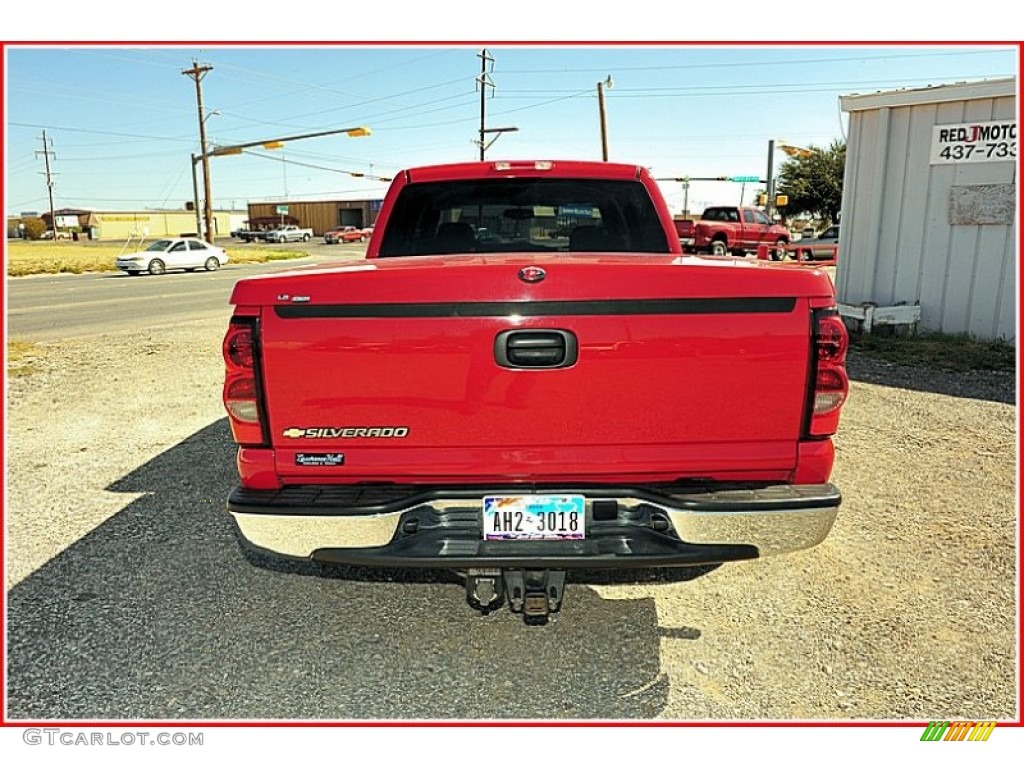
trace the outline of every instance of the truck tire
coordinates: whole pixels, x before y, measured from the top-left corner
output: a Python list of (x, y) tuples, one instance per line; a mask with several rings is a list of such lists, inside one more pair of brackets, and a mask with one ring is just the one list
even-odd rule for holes
[(727, 244), (724, 240), (714, 240), (710, 246), (710, 251), (711, 255), (720, 256), (724, 256), (729, 255), (729, 250)]
[(311, 237), (308, 233), (303, 235), (302, 240), (304, 242), (309, 242), (311, 238)]
[(780, 238), (776, 243), (771, 252), (771, 259), (774, 261), (783, 261), (786, 257), (786, 252), (787, 240)]

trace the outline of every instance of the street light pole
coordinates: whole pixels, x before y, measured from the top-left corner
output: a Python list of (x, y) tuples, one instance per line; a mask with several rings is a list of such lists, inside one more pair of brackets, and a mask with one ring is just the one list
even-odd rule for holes
[[(204, 169), (206, 203), (204, 211), (207, 223), (208, 242), (212, 242), (212, 208), (210, 204), (209, 167), (209, 157), (239, 154), (245, 149), (261, 146), (267, 149), (279, 149), (286, 142), (346, 133), (350, 137), (362, 137), (371, 135), (371, 130), (364, 126), (358, 126), (276, 138), (260, 140), (227, 146), (217, 146), (211, 152), (205, 149), (205, 132), (201, 133), (204, 150), (201, 155), (192, 155), (192, 164), (194, 199), (194, 206), (196, 211), (197, 229), (201, 232), (202, 228), (199, 217), (198, 187), (196, 177), (196, 166), (199, 161), (203, 161)], [(287, 198), (287, 176), (285, 170), (285, 185)], [(201, 118), (200, 125), (202, 130), (203, 122)]]
[(767, 195), (766, 208), (767, 215), (771, 218), (774, 210), (774, 187), (775, 183), (774, 172), (774, 159), (775, 139), (770, 139), (768, 146), (768, 161), (766, 179), (766, 191)]
[(612, 89), (613, 85), (612, 75), (608, 75), (606, 79), (597, 83), (601, 137), (602, 153), (602, 161), (608, 161), (609, 156), (608, 149), (606, 113), (604, 95), (604, 88)]

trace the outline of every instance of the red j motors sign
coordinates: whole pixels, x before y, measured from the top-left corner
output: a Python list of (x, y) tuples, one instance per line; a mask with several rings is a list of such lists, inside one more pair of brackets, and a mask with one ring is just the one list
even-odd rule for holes
[(941, 125), (933, 127), (930, 164), (974, 163), (985, 162), (1015, 162), (1017, 157), (1017, 124), (1015, 120), (994, 121)]

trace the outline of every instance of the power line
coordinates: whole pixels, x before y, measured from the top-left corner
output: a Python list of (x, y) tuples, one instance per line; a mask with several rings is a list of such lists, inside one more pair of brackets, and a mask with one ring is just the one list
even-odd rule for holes
[[(759, 92), (773, 93), (782, 88), (792, 89), (786, 92), (819, 92), (823, 86), (842, 87), (868, 87), (872, 88), (897, 87), (904, 87), (914, 82), (931, 83), (938, 80), (951, 81), (966, 79), (966, 76), (950, 76), (909, 79), (888, 82), (884, 81), (854, 81), (774, 83), (750, 85), (676, 86), (633, 88), (616, 88), (616, 95), (637, 96), (649, 95), (654, 96), (677, 94), (684, 95), (701, 95), (701, 92), (719, 91), (709, 95), (748, 95)], [(504, 99), (510, 94), (531, 94), (574, 93), (573, 89), (554, 89), (520, 90), (512, 89), (501, 92)], [(971, 76), (978, 79), (996, 78), (1006, 76), (999, 73)]]
[[(193, 143), (195, 139), (180, 137), (174, 137), (156, 136), (110, 131), (97, 130), (63, 126), (49, 126), (64, 131), (102, 135), (117, 136), (129, 138), (163, 141), (186, 142)], [(6, 123), (10, 126), (32, 128), (44, 128), (44, 125), (16, 122), (11, 122)]]
[(378, 177), (365, 173), (360, 172), (334, 168), (291, 160), (281, 157), (273, 156), (249, 150), (243, 150), (244, 154), (260, 158), (272, 160), (288, 165), (294, 165), (329, 172), (343, 174), (355, 177), (364, 178), (385, 182), (391, 182), (391, 177)]
[[(802, 59), (780, 60), (760, 59), (752, 61), (721, 63), (706, 63), (671, 65), (615, 66), (616, 71), (673, 70), (744, 68), (762, 68), (768, 66), (786, 66), (800, 64), (838, 63), (854, 61), (873, 61), (911, 58), (963, 56), (972, 55), (1017, 54), (1016, 49), (992, 49), (990, 50), (955, 51), (937, 51), (925, 53), (897, 53), (874, 56), (833, 57), (816, 59)], [(601, 67), (571, 68), (515, 69), (503, 70), (503, 74), (535, 74), (603, 72), (608, 68), (606, 64)]]

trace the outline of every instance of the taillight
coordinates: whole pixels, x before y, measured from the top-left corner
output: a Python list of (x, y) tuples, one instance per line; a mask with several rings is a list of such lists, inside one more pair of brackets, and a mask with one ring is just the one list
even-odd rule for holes
[(257, 340), (255, 318), (233, 318), (230, 324), (222, 346), (226, 369), (223, 399), (228, 414), (235, 441), (241, 445), (260, 445), (266, 443), (265, 439), (259, 378)]
[(251, 328), (246, 325), (238, 325), (231, 328), (224, 342), (224, 355), (228, 364), (236, 367), (252, 369), (255, 363), (253, 334)]
[(834, 434), (838, 426), (841, 407), (847, 398), (849, 386), (845, 365), (848, 342), (848, 333), (836, 307), (814, 310), (813, 363), (815, 367), (813, 379), (813, 396), (810, 402), (808, 436), (822, 437)]

